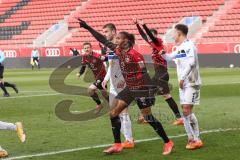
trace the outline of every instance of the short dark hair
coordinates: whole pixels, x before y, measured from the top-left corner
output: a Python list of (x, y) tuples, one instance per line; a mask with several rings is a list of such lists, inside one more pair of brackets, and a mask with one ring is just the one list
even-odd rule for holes
[(189, 34), (188, 33), (188, 29), (187, 25), (183, 24), (178, 24), (175, 26), (175, 30), (176, 29), (180, 31), (185, 35)]
[(85, 42), (84, 41), (83, 46), (89, 45), (91, 48), (92, 46), (90, 42)]
[(159, 34), (157, 33), (159, 32), (155, 29), (153, 28), (149, 30), (155, 35)]
[(104, 25), (103, 28), (103, 29), (108, 28), (114, 31), (116, 31), (116, 26), (112, 23), (108, 23)]

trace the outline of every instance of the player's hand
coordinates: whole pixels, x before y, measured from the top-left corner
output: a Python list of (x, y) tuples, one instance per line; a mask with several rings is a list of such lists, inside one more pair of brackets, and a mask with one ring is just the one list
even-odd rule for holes
[(140, 25), (144, 25), (145, 23), (143, 19), (138, 22)]
[(88, 26), (86, 22), (79, 18), (78, 17), (79, 24), (81, 28), (87, 28)]
[(80, 73), (77, 73), (76, 76), (78, 80), (80, 77)]
[(138, 19), (134, 17), (135, 18), (132, 18), (134, 24), (138, 24)]
[(103, 86), (101, 87), (105, 90), (106, 90), (107, 82), (108, 81), (104, 80), (101, 85)]
[(184, 80), (180, 80), (179, 85), (180, 88), (183, 89)]

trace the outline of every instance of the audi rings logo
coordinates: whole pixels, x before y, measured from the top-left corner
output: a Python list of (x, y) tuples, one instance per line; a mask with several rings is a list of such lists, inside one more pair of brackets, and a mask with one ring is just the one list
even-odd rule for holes
[(240, 44), (236, 44), (234, 47), (234, 53), (235, 53), (239, 54), (240, 52)]
[(5, 56), (9, 58), (13, 58), (17, 57), (17, 52), (14, 50), (4, 50), (4, 52)]
[(59, 57), (61, 54), (61, 52), (59, 48), (47, 48), (45, 51), (45, 55), (48, 57)]

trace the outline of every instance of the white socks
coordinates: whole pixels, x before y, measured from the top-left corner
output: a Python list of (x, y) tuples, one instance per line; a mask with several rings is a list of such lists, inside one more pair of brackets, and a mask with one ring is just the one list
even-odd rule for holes
[(16, 125), (12, 123), (9, 123), (0, 121), (0, 130), (12, 130), (16, 131)]
[(131, 121), (128, 113), (122, 113), (120, 114), (121, 126), (121, 131), (127, 141), (132, 142), (133, 142), (132, 132)]
[(196, 141), (199, 140), (199, 128), (197, 119), (194, 113), (191, 114), (187, 116), (183, 116), (184, 120), (184, 126), (188, 136), (189, 141), (191, 139), (192, 139)]
[(194, 133), (194, 140), (199, 140), (200, 139), (199, 136), (200, 135), (198, 121), (194, 113), (193, 112), (190, 116), (190, 120)]

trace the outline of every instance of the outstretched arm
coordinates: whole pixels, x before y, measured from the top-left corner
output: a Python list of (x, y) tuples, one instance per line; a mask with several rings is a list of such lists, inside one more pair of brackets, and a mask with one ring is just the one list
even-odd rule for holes
[(154, 44), (158, 44), (158, 40), (155, 38), (150, 30), (146, 25), (147, 24), (143, 24), (143, 27), (149, 37)]
[(138, 31), (143, 39), (147, 42), (149, 42), (147, 36), (142, 29), (139, 24), (136, 24)]
[(138, 19), (137, 18), (133, 18), (133, 22), (137, 27), (139, 33), (144, 40), (149, 43), (148, 39), (146, 34), (141, 27), (138, 22)]
[(110, 49), (113, 50), (116, 48), (116, 45), (106, 39), (103, 35), (99, 33), (90, 26), (84, 21), (80, 19), (79, 20), (78, 18), (79, 22), (81, 28), (84, 28), (90, 32), (95, 38), (95, 39)]

